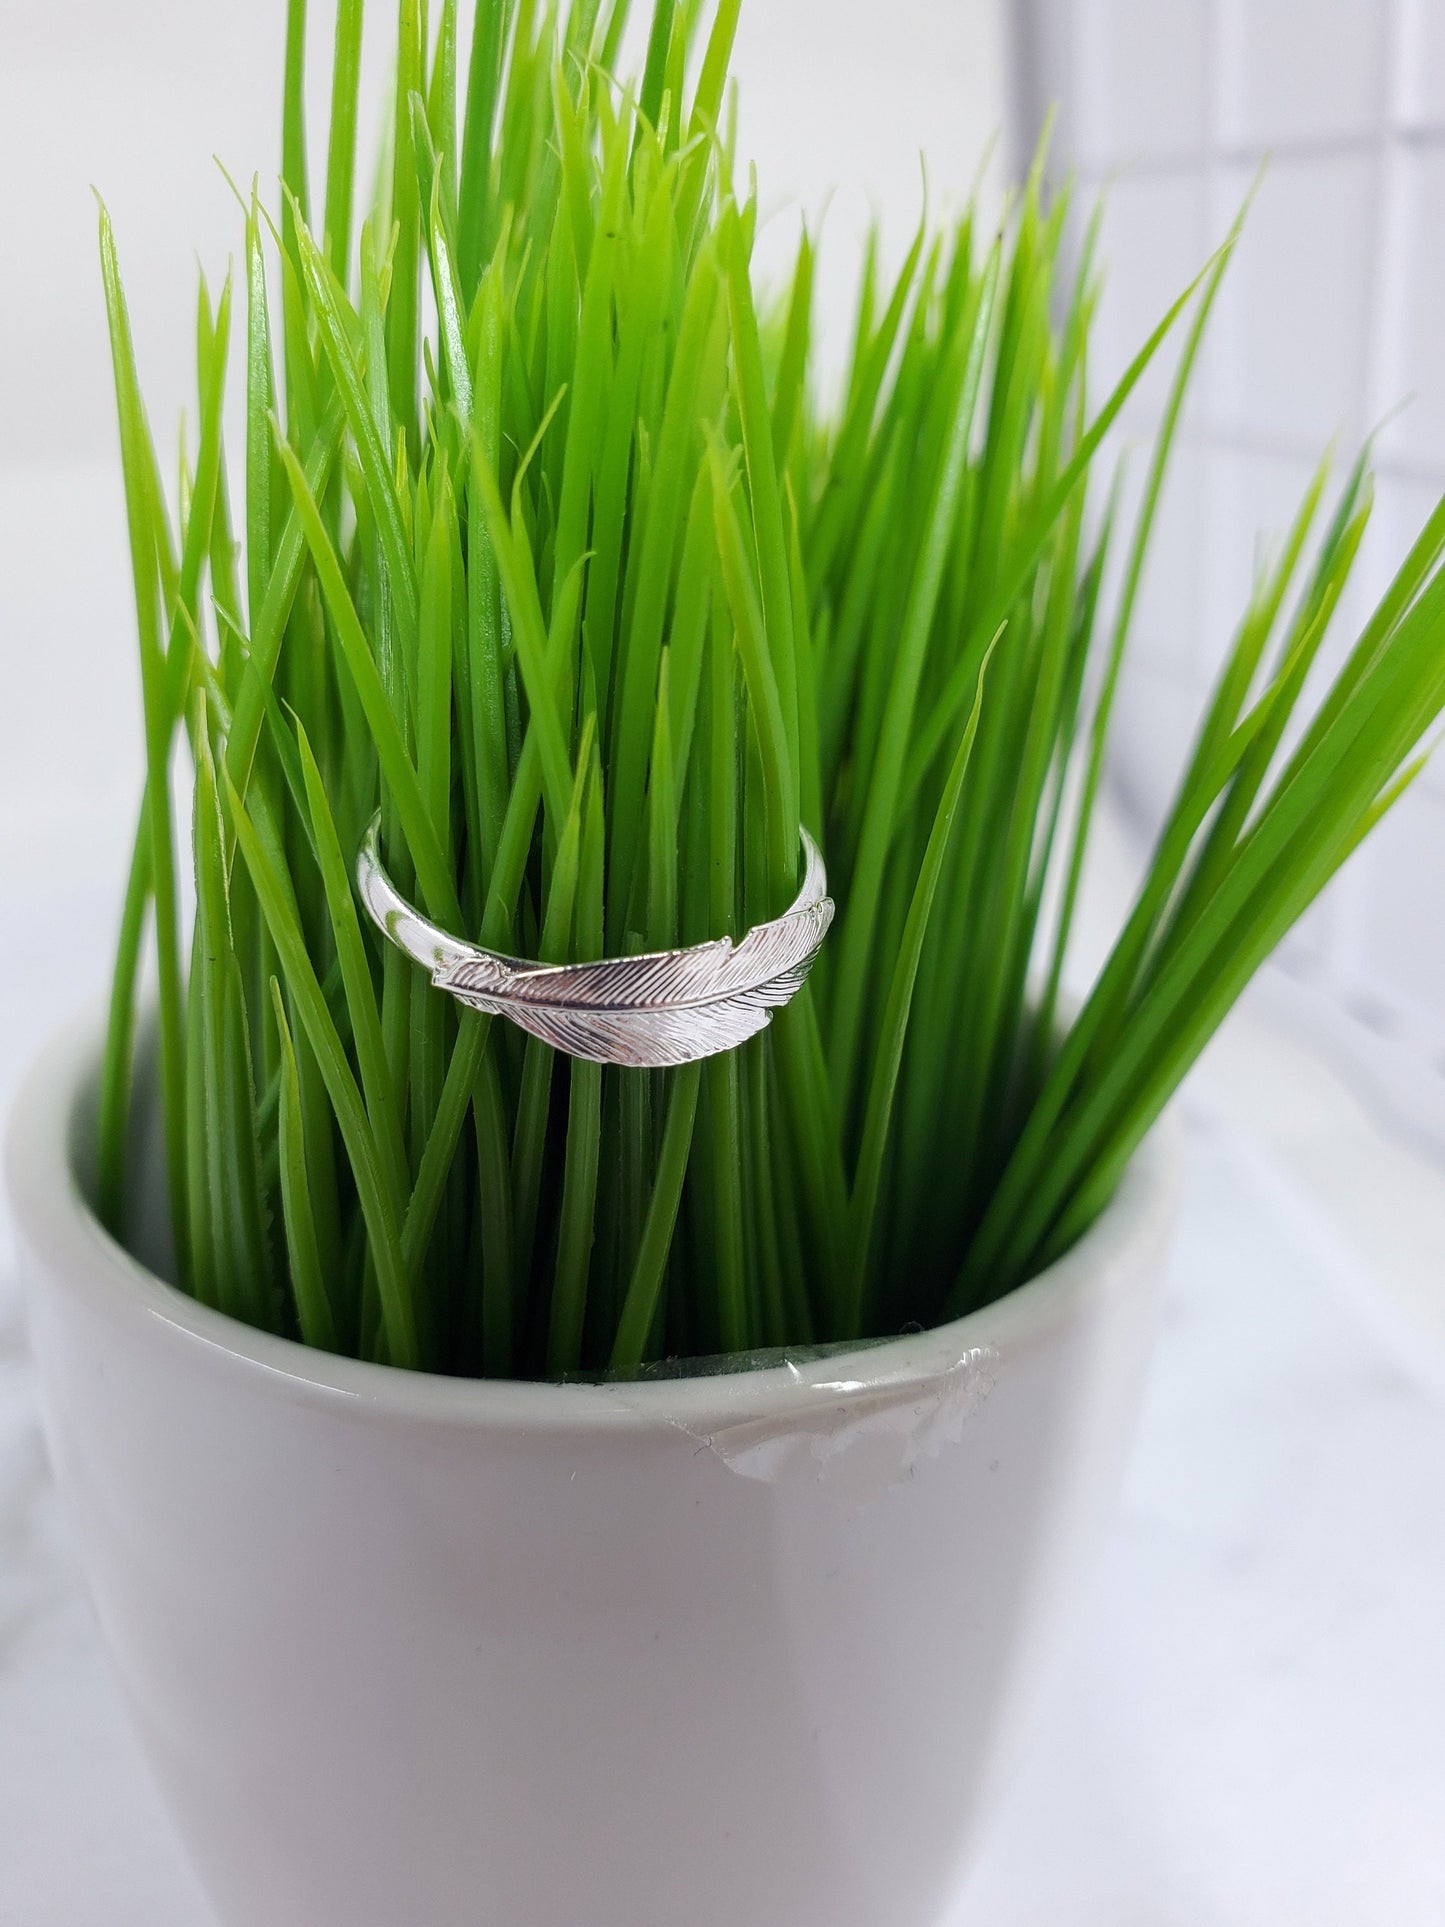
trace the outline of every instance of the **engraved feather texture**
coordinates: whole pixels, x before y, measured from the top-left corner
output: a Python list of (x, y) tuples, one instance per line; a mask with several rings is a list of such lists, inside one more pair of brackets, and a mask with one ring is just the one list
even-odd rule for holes
[(379, 820), (374, 818), (357, 857), (357, 882), (362, 900), (379, 929), (408, 955), (431, 971), (434, 984), (471, 1008), (506, 1018), (559, 1051), (600, 1063), (647, 1069), (674, 1066), (733, 1049), (768, 1026), (772, 1011), (788, 1003), (804, 982), (834, 916), (823, 859), (811, 837), (802, 831), (806, 873), (797, 899), (785, 914), (752, 928), (737, 945), (725, 937), (680, 950), (554, 966), (510, 958), (458, 939), (430, 924), (399, 895), (381, 867), (378, 846)]

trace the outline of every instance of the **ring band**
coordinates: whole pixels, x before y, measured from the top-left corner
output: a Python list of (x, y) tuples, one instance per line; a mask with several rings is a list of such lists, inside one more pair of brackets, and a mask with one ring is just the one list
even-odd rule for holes
[(798, 898), (782, 916), (754, 927), (736, 945), (727, 936), (678, 950), (555, 966), (511, 958), (459, 939), (431, 924), (399, 894), (380, 864), (378, 812), (362, 841), (355, 872), (361, 898), (378, 929), (407, 956), (431, 972), (433, 984), (473, 1010), (504, 1017), (568, 1056), (632, 1068), (661, 1068), (688, 1063), (734, 1048), (769, 1025), (772, 1011), (788, 1004), (808, 976), (834, 915), (822, 855), (807, 830), (800, 831), (806, 869)]

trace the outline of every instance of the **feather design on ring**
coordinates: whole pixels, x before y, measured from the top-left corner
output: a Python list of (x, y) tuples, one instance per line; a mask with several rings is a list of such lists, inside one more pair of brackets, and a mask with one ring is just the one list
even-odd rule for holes
[(785, 914), (754, 927), (736, 945), (727, 936), (680, 950), (553, 966), (511, 958), (461, 940), (428, 923), (396, 890), (379, 862), (379, 815), (369, 827), (357, 858), (357, 883), (362, 900), (377, 927), (407, 955), (431, 971), (433, 983), (472, 1009), (508, 1018), (527, 1032), (570, 1056), (635, 1068), (671, 1067), (733, 1049), (768, 1026), (773, 1009), (787, 1005), (805, 980), (834, 916), (822, 855), (805, 829), (801, 834), (806, 869), (799, 895)]

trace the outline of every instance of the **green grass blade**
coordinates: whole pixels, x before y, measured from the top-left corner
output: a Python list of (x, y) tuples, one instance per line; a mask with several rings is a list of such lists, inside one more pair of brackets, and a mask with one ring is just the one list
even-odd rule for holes
[(609, 1371), (622, 1378), (635, 1376), (652, 1330), (690, 1155), (702, 1066), (693, 1062), (674, 1072), (652, 1193), (609, 1363)]
[(121, 447), (140, 648), (147, 769), (148, 837), (157, 944), (159, 987), (160, 1068), (171, 1219), (178, 1275), (183, 1285), (190, 1275), (186, 1177), (185, 1017), (178, 942), (174, 844), (169, 783), (171, 743), (176, 718), (170, 706), (161, 640), (151, 487), (154, 464), (138, 386), (129, 323), (109, 215), (100, 207), (100, 246), (121, 437)]
[(282, 177), (285, 196), (283, 211), (283, 246), (288, 253), (294, 253), (293, 205), (304, 220), (309, 220), (309, 201), (304, 103), (305, 99), (304, 76), (306, 21), (306, 0), (288, 0), (283, 100)]
[(893, 971), (870, 1082), (860, 1151), (855, 1174), (848, 1226), (852, 1271), (846, 1327), (861, 1336), (867, 1332), (865, 1294), (884, 1157), (918, 967), (955, 815), (978, 730), (989, 656), (997, 645), (997, 636), (981, 666), (975, 699), (940, 800), (909, 909), (902, 942)]
[(282, 441), (279, 449), (338, 640), (357, 690), (386, 780), (402, 821), (404, 833), (431, 911), (454, 928), (461, 925), (460, 905), (415, 768), (411, 762), (336, 555), (300, 464)]
[(362, 0), (337, 0), (323, 236), (327, 257), (336, 276), (344, 282), (350, 258), (352, 214), (356, 165), (356, 145), (363, 7)]
[(345, 1142), (377, 1274), (390, 1362), (406, 1368), (420, 1364), (415, 1317), (382, 1159), (364, 1106), (281, 877), (267, 854), (238, 793), (231, 786), (229, 794), (238, 847), (249, 872), (279, 956), (283, 976), (314, 1051)]
[(302, 1340), (315, 1348), (335, 1352), (338, 1348), (336, 1326), (328, 1299), (320, 1247), (311, 1206), (298, 1070), (279, 982), (273, 976), (270, 987), (281, 1045), (282, 1087), (278, 1128), (284, 1228)]

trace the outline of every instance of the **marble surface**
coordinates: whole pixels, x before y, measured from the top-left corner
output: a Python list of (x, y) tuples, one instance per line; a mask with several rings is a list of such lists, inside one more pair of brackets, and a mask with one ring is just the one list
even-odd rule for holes
[(1153, 1378), (1120, 1509), (1091, 1588), (1076, 1618), (1030, 1746), (957, 1918), (960, 1927), (1376, 1927), (1426, 1927), (1445, 1918), (1445, 1642), (1445, 1373), (1430, 1340), (1409, 1329), (1280, 1162), (1226, 1114), (1197, 1098), (1190, 1106), (1189, 1181)]

